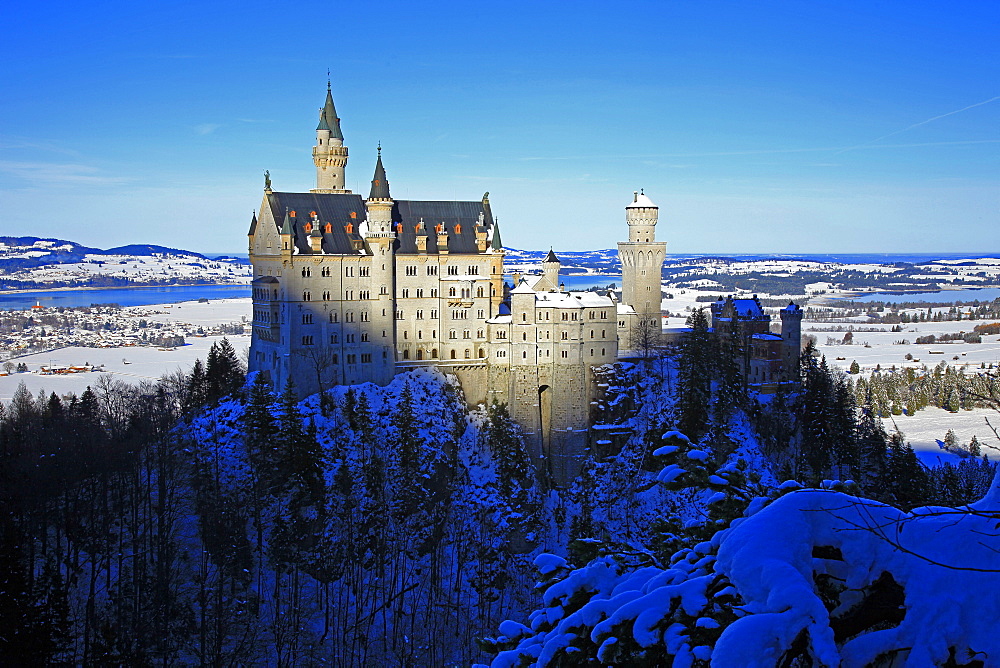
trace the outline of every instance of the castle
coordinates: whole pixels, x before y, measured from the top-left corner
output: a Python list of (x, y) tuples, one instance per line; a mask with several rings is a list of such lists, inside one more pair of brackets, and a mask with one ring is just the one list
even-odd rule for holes
[(654, 240), (659, 208), (638, 191), (626, 207), (628, 241), (619, 243), (623, 275), (622, 297), (564, 290), (559, 280), (560, 260), (550, 251), (538, 276), (517, 276), (511, 285), (504, 280), (504, 249), (487, 193), (478, 201), (394, 200), (379, 151), (367, 199), (344, 187), (348, 153), (329, 85), (312, 150), (317, 186), (308, 192), (276, 192), (266, 174), (263, 201), (249, 229), (249, 255), (253, 270), (253, 322), (249, 369), (267, 374), (277, 389), (292, 380), (300, 397), (338, 385), (370, 382), (385, 385), (400, 371), (431, 365), (457, 376), (469, 404), (504, 402), (525, 432), (531, 454), (545, 464), (553, 481), (565, 483), (575, 475), (588, 442), (591, 405), (600, 395), (594, 369), (614, 362), (631, 349), (658, 343), (661, 329), (661, 273), (667, 243)]

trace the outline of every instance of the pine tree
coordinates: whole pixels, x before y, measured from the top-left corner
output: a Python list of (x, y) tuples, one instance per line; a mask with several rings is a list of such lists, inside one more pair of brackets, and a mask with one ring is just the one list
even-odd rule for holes
[(682, 342), (678, 366), (678, 389), (675, 409), (677, 413), (677, 423), (681, 431), (693, 439), (700, 437), (704, 431), (708, 422), (711, 399), (711, 384), (713, 372), (712, 338), (708, 328), (708, 322), (704, 309), (698, 309), (689, 316), (687, 324), (691, 329)]
[(530, 460), (519, 431), (512, 419), (505, 403), (498, 403), (494, 400), (488, 409), (484, 437), (491, 452), (496, 466), (501, 492), (508, 497), (530, 477)]

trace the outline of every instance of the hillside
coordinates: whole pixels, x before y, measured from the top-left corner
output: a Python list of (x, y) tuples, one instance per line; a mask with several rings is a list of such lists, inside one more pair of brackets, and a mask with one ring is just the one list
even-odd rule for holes
[(104, 250), (88, 247), (66, 240), (32, 237), (0, 237), (0, 290), (18, 290), (95, 287), (130, 287), (211, 283), (249, 283), (250, 268), (246, 261), (234, 258), (210, 259), (199, 253), (153, 245), (128, 245)]

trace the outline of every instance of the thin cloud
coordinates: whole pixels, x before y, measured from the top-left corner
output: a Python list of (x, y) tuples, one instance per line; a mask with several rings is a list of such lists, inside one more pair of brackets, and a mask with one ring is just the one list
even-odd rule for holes
[(120, 185), (126, 183), (131, 179), (124, 177), (107, 176), (100, 174), (98, 169), (87, 165), (73, 164), (0, 161), (0, 172), (24, 181), (34, 186), (71, 185)]
[(211, 123), (204, 123), (206, 124), (201, 124), (194, 127), (195, 132), (200, 135), (207, 135), (212, 133), (223, 125), (219, 124)]
[(998, 95), (986, 100), (955, 110), (935, 116), (895, 131), (859, 145), (844, 148), (841, 152), (867, 147), (888, 138), (944, 118), (981, 106), (1000, 100), (1000, 95)]

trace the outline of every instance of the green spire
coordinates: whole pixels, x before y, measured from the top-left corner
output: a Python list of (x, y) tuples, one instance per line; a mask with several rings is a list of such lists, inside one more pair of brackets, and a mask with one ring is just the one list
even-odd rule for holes
[(378, 157), (371, 188), (369, 199), (390, 199), (389, 186), (381, 158), (381, 148), (379, 143), (378, 152)]
[(320, 113), (320, 121), (317, 130), (329, 130), (332, 138), (344, 140), (340, 125), (340, 120), (337, 116), (337, 113), (334, 104), (329, 79), (328, 81), (327, 93), (324, 106)]
[(502, 250), (502, 245), (499, 228), (498, 220), (494, 220), (493, 225), (493, 236), (491, 242), (491, 249), (497, 251)]
[(282, 226), (280, 234), (284, 235), (293, 235), (293, 230), (288, 208), (286, 206), (286, 214)]
[(258, 224), (258, 221), (255, 210), (253, 213), (252, 219), (248, 233), (248, 235), (254, 235)]

